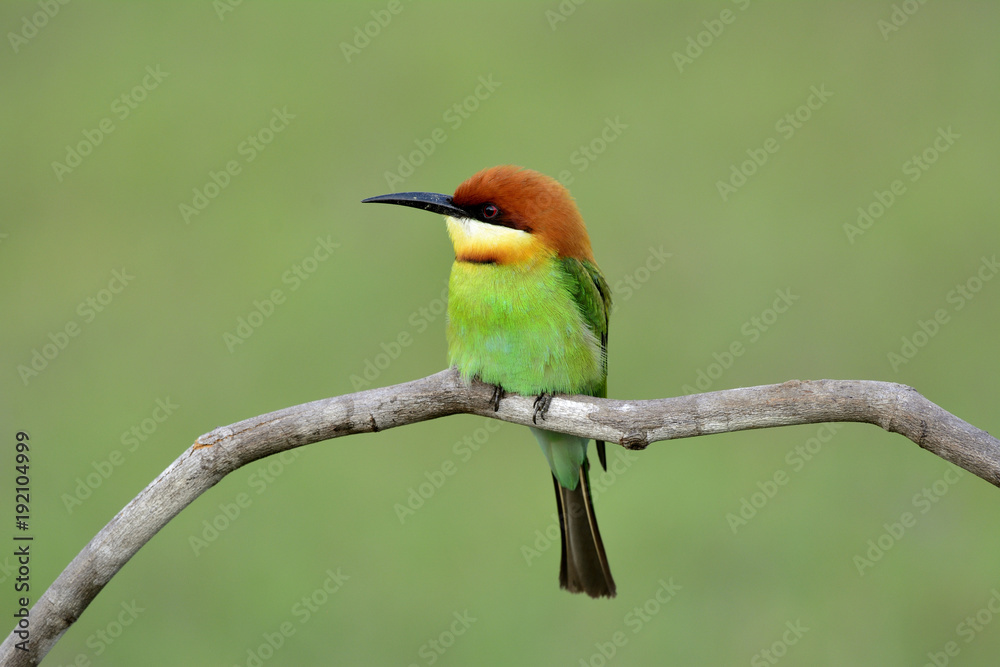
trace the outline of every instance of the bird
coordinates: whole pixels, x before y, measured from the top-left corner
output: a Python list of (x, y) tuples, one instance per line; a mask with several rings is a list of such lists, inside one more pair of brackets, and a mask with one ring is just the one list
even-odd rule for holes
[[(606, 397), (608, 325), (612, 293), (595, 260), (585, 223), (569, 191), (558, 181), (540, 172), (508, 164), (481, 170), (459, 185), (452, 195), (423, 192), (403, 192), (366, 198), (362, 203), (384, 203), (418, 208), (443, 215), (456, 257), (449, 276), (446, 332), (449, 362), (467, 383), (475, 378), (494, 387), (490, 403), (496, 412), (507, 392), (535, 398), (532, 430), (549, 464), (556, 493), (562, 543), (560, 588), (594, 597), (615, 597), (616, 589), (594, 512), (589, 475), (588, 439), (543, 429), (545, 416), (555, 392)], [(605, 442), (595, 444), (601, 465), (606, 469)]]

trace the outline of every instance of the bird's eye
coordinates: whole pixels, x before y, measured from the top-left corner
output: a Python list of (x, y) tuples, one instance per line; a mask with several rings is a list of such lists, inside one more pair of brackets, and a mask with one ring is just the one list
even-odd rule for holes
[(488, 203), (483, 206), (482, 211), (483, 218), (488, 220), (497, 217), (500, 213), (500, 209), (495, 205), (491, 203)]

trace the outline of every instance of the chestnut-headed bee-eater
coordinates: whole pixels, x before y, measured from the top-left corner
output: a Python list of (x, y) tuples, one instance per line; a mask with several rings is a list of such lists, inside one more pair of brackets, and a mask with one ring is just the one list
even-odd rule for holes
[[(456, 256), (449, 279), (447, 334), (449, 359), (465, 380), (476, 377), (494, 386), (493, 406), (496, 410), (505, 392), (535, 397), (535, 423), (543, 419), (554, 392), (606, 397), (608, 319), (611, 306), (610, 289), (595, 262), (585, 224), (569, 192), (558, 181), (540, 173), (509, 165), (482, 170), (461, 184), (452, 195), (418, 192), (388, 194), (363, 200), (421, 208), (444, 216)], [(551, 468), (557, 498), (562, 540), (560, 583), (563, 588), (595, 597), (614, 597), (616, 590), (594, 513), (589, 480), (588, 439), (532, 427)], [(599, 459), (606, 466), (604, 442), (596, 442)]]

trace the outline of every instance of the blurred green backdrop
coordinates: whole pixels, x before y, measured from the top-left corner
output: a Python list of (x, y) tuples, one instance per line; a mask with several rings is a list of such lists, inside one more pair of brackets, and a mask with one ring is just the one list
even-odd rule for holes
[[(1000, 6), (992, 2), (764, 3), (736, 1), (673, 3), (244, 3), (219, 1), (169, 4), (5, 2), (0, 14), (7, 43), (0, 54), (3, 215), (0, 225), (4, 471), (13, 468), (13, 434), (25, 429), (32, 444), (32, 597), (38, 596), (97, 530), (201, 434), (219, 425), (301, 402), (426, 376), (446, 363), (442, 293), (453, 254), (442, 224), (430, 216), (358, 204), (363, 197), (399, 190), (449, 191), (477, 169), (507, 162), (529, 166), (567, 181), (589, 225), (596, 255), (617, 297), (610, 341), (610, 396), (636, 399), (817, 377), (905, 382), (981, 429), (997, 430), (998, 197), (996, 186)], [(901, 438), (864, 425), (790, 428), (657, 443), (599, 482), (598, 512), (620, 596), (599, 602), (558, 590), (551, 479), (533, 438), (522, 427), (457, 417), (308, 447), (237, 471), (180, 514), (113, 580), (49, 655), (50, 665), (603, 664), (798, 665), (993, 664), (1000, 646), (999, 492)], [(0, 478), (5, 535), (13, 536), (12, 474)], [(3, 613), (14, 610), (10, 555), (0, 569)], [(400, 515), (413, 493), (428, 495), (416, 511)]]

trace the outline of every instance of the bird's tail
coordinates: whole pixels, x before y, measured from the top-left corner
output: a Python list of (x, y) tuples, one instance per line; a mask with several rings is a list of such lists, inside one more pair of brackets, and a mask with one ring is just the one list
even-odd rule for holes
[(553, 476), (557, 499), (562, 541), (562, 555), (560, 573), (560, 586), (573, 593), (584, 592), (593, 597), (615, 597), (616, 586), (611, 574), (594, 511), (589, 482), (589, 462), (585, 459), (580, 468), (579, 481), (575, 490), (567, 489)]

